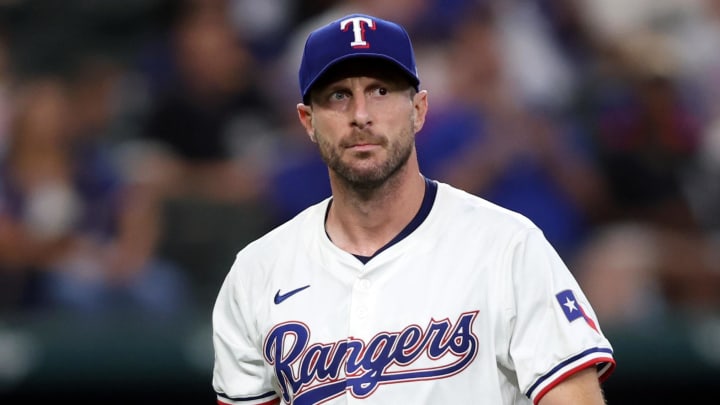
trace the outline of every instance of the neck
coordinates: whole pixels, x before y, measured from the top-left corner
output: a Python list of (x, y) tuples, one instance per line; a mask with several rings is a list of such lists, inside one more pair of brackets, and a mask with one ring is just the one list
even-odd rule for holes
[(411, 221), (421, 206), (425, 191), (425, 181), (419, 171), (416, 159), (410, 159), (406, 165), (383, 183), (371, 189), (354, 187), (330, 174), (333, 193), (333, 201), (327, 216), (326, 230), (333, 243), (347, 252), (359, 255), (370, 256), (389, 242)]

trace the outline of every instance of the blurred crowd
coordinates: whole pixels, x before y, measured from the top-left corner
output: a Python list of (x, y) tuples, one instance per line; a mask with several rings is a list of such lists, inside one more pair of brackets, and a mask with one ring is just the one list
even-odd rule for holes
[(720, 52), (720, 0), (314, 0), (224, 0), (61, 2), (19, 0), (0, 3), (0, 314), (63, 311), (89, 315), (128, 310), (166, 317), (199, 307), (205, 314), (236, 252), (246, 243), (330, 194), (326, 168), (296, 120), (295, 104), (300, 101), (296, 75), (303, 43), (309, 30), (351, 12), (363, 12), (403, 23), (413, 37), (422, 86), (429, 91), (430, 111), (426, 126), (416, 137), (421, 169), (426, 176), (454, 185), (523, 214), (540, 226), (578, 279), (604, 325), (654, 322), (673, 312), (711, 313), (720, 309)]

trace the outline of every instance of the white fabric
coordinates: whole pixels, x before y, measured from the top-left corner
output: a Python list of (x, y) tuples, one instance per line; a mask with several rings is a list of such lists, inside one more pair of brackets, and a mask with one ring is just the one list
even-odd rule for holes
[[(596, 318), (575, 280), (536, 227), (525, 218), (440, 182), (436, 200), (427, 218), (413, 233), (371, 259), (366, 265), (331, 243), (323, 226), (328, 200), (321, 202), (240, 251), (222, 287), (213, 313), (215, 354), (214, 390), (245, 404), (263, 403), (273, 398), (242, 401), (274, 390), (297, 403), (351, 404), (359, 401), (375, 404), (413, 403), (418, 404), (529, 404), (528, 391), (533, 399), (569, 371), (591, 364), (612, 362), (611, 345), (601, 332), (590, 327)], [(555, 294), (571, 289), (578, 311), (581, 307), (591, 321), (581, 318), (569, 322)], [(313, 391), (340, 380), (343, 387), (328, 396)], [(270, 363), (281, 364), (283, 378), (279, 379)], [(275, 295), (290, 295), (277, 305)], [(305, 383), (292, 384), (305, 377)]]

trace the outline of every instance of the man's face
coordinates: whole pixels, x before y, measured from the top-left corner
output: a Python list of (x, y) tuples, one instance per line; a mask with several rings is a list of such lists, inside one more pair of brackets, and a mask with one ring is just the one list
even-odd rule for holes
[(297, 106), (301, 120), (312, 140), (317, 143), (321, 156), (333, 174), (353, 187), (368, 189), (377, 188), (404, 166), (414, 151), (414, 135), (423, 125), (426, 108), (426, 92), (416, 93), (401, 75), (389, 74), (368, 70), (350, 75), (331, 76), (313, 89), (310, 106), (302, 104)]

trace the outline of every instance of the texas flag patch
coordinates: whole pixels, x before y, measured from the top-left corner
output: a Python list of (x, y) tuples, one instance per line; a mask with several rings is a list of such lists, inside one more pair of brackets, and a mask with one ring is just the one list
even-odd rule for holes
[(569, 322), (571, 322), (579, 318), (583, 318), (591, 328), (598, 332), (595, 322), (586, 313), (579, 302), (576, 299), (572, 290), (564, 290), (557, 294), (556, 295), (557, 300), (565, 316)]

